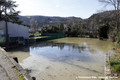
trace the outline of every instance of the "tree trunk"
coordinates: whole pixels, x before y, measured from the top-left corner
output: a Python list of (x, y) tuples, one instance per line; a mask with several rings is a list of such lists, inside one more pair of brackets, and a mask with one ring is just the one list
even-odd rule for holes
[(9, 42), (8, 30), (8, 26), (7, 21), (5, 21), (6, 29), (6, 43)]
[(2, 19), (2, 12), (0, 10), (0, 19)]
[(7, 17), (6, 4), (5, 6), (5, 22), (6, 28), (5, 26), (6, 30), (6, 43), (10, 42), (9, 41), (8, 31), (8, 27), (7, 20), (8, 22)]

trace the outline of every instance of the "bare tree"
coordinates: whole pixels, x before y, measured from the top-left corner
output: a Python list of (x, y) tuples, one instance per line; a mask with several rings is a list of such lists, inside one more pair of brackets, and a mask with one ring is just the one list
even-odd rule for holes
[(120, 14), (120, 10), (119, 12), (120, 8), (120, 0), (100, 0), (98, 1), (105, 4), (105, 7), (109, 5), (112, 6), (113, 6), (114, 10), (115, 18), (115, 23), (116, 21), (115, 26), (113, 33), (113, 35), (115, 38), (118, 34), (119, 30), (120, 25), (119, 27), (120, 19), (119, 21)]
[(38, 21), (37, 20), (33, 23), (35, 23), (35, 30), (37, 33), (38, 30), (38, 26), (39, 28), (38, 23)]
[(38, 22), (36, 21), (31, 20), (30, 23), (31, 27), (31, 31), (35, 33), (36, 32), (38, 31)]

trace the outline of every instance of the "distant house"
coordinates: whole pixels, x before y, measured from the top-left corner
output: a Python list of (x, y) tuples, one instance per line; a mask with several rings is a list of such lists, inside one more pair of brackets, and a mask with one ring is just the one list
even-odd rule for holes
[[(29, 28), (26, 26), (17, 24), (15, 23), (9, 22), (7, 23), (8, 25), (8, 31), (9, 39), (12, 38), (18, 37), (17, 38), (29, 39)], [(0, 21), (0, 35), (5, 35), (6, 33), (6, 26), (5, 21)]]

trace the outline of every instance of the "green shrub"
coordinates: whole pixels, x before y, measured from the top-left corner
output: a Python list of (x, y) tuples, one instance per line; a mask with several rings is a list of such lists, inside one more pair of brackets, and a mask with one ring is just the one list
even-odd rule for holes
[(106, 38), (108, 38), (109, 27), (110, 27), (109, 23), (106, 23), (100, 26), (98, 31), (99, 35), (99, 37)]
[(120, 62), (118, 61), (111, 61), (109, 62), (110, 66), (112, 66), (114, 70), (114, 71), (119, 72), (120, 70)]
[(114, 70), (117, 72), (119, 72), (120, 70), (120, 64), (116, 64), (118, 65), (113, 65)]
[(120, 64), (120, 62), (118, 61), (111, 61), (109, 62), (110, 66), (112, 66)]

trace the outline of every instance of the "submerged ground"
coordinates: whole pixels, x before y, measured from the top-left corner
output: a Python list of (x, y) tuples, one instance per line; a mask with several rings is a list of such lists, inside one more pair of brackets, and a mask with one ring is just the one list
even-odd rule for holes
[[(9, 52), (11, 56), (17, 56), (20, 62), (20, 65), (26, 69), (31, 70), (30, 73), (31, 76), (35, 76), (37, 79), (38, 80), (94, 80), (92, 79), (82, 79), (76, 77), (79, 77), (88, 76), (86, 77), (95, 76), (104, 76), (105, 58), (105, 54), (109, 52), (109, 53), (113, 53), (112, 48), (113, 50), (113, 45), (110, 41), (104, 40), (106, 41), (101, 41), (97, 39), (83, 38), (60, 38), (62, 39), (58, 39), (45, 42), (37, 43), (33, 45), (26, 47), (17, 49)], [(99, 79), (93, 79), (96, 80), (101, 80)]]

